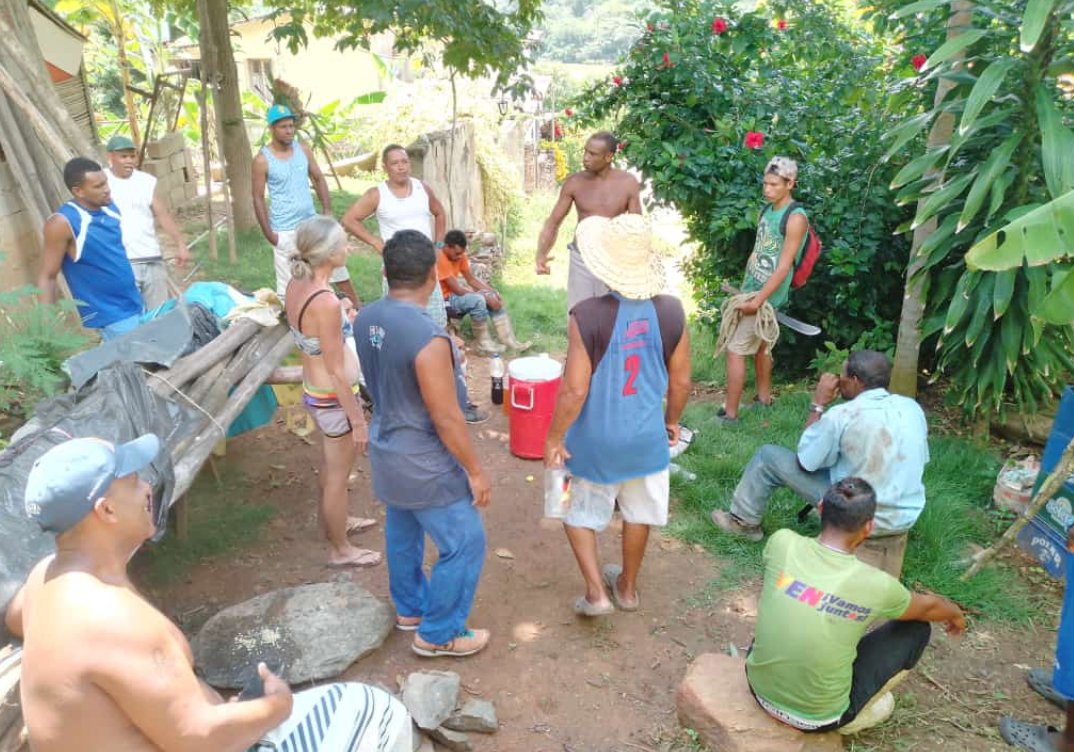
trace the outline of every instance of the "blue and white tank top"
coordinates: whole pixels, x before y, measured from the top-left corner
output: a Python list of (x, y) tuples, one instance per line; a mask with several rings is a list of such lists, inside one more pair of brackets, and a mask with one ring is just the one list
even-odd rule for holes
[[(577, 323), (594, 367), (586, 400), (578, 417), (566, 433), (565, 444), (571, 458), (565, 463), (571, 473), (594, 483), (616, 484), (666, 470), (670, 461), (668, 440), (664, 422), (663, 402), (669, 381), (666, 363), (681, 337), (682, 323), (681, 305), (676, 300), (628, 300), (614, 293), (585, 301), (572, 309), (571, 315)], [(665, 303), (672, 314), (662, 323), (655, 302)], [(613, 326), (601, 326), (601, 322), (615, 307)]]
[(265, 155), (268, 165), (269, 222), (273, 232), (294, 230), (299, 223), (315, 215), (315, 209), (309, 181), (309, 161), (297, 138), (292, 143), (292, 155), (290, 159), (282, 160), (273, 155), (269, 146), (262, 147), (261, 152)]
[(122, 239), (120, 212), (114, 203), (95, 211), (89, 210), (72, 200), (60, 207), (57, 211), (70, 225), (75, 244), (75, 257), (65, 253), (62, 262), (62, 271), (73, 297), (78, 303), (78, 308), (84, 327), (101, 328), (142, 313), (145, 308)]

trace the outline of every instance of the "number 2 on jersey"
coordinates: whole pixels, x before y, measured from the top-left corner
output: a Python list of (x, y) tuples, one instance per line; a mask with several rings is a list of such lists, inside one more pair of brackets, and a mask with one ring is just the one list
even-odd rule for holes
[(632, 354), (625, 359), (624, 368), (629, 374), (622, 393), (625, 396), (635, 395), (637, 392), (634, 383), (640, 371), (640, 357), (636, 354)]

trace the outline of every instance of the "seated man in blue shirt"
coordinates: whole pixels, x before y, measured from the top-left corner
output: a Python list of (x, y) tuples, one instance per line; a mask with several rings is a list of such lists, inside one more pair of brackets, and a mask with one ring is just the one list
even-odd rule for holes
[[(710, 519), (723, 531), (759, 542), (763, 537), (761, 522), (773, 490), (787, 486), (814, 507), (831, 484), (850, 476), (863, 478), (876, 490), (877, 504), (874, 533), (859, 550), (857, 557), (899, 578), (908, 530), (912, 527), (926, 504), (922, 477), (929, 458), (926, 421), (922, 409), (914, 400), (887, 392), (892, 366), (884, 354), (866, 350), (851, 353), (840, 375), (824, 374), (815, 390), (814, 399), (797, 451), (774, 445), (763, 445), (754, 455), (734, 493), (730, 511), (714, 510)], [(826, 409), (840, 394), (845, 402)]]

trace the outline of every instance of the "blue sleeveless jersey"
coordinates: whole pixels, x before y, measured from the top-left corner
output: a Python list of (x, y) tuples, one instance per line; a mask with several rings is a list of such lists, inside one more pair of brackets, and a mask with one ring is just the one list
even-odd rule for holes
[(119, 210), (113, 203), (97, 211), (90, 211), (73, 201), (69, 201), (57, 210), (70, 224), (75, 243), (75, 258), (65, 253), (62, 263), (62, 272), (75, 300), (84, 326), (91, 328), (101, 328), (142, 313), (144, 306), (122, 239)]
[(628, 300), (617, 295), (619, 307), (609, 345), (591, 378), (589, 393), (579, 416), (565, 435), (565, 445), (572, 458), (565, 463), (572, 474), (595, 483), (614, 484), (660, 472), (668, 467), (670, 461), (668, 440), (665, 428), (663, 402), (668, 386), (668, 373), (664, 360), (662, 339), (655, 306), (651, 301)]
[(297, 138), (292, 143), (292, 157), (287, 160), (281, 160), (273, 155), (268, 146), (262, 147), (262, 152), (266, 157), (268, 164), (268, 175), (267, 182), (269, 198), (270, 227), (276, 232), (294, 230), (299, 223), (315, 215), (315, 210), (309, 180), (309, 161)]

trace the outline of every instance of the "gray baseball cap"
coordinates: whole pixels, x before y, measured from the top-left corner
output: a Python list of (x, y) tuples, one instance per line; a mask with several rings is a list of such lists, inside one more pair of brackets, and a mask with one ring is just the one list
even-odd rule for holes
[(160, 441), (155, 434), (146, 434), (129, 442), (116, 445), (101, 439), (89, 438), (72, 439), (50, 449), (34, 463), (28, 477), (24, 499), (25, 509), (29, 518), (39, 524), (43, 530), (59, 535), (73, 528), (93, 509), (97, 500), (104, 496), (114, 481), (142, 470), (154, 460), (160, 451)]

